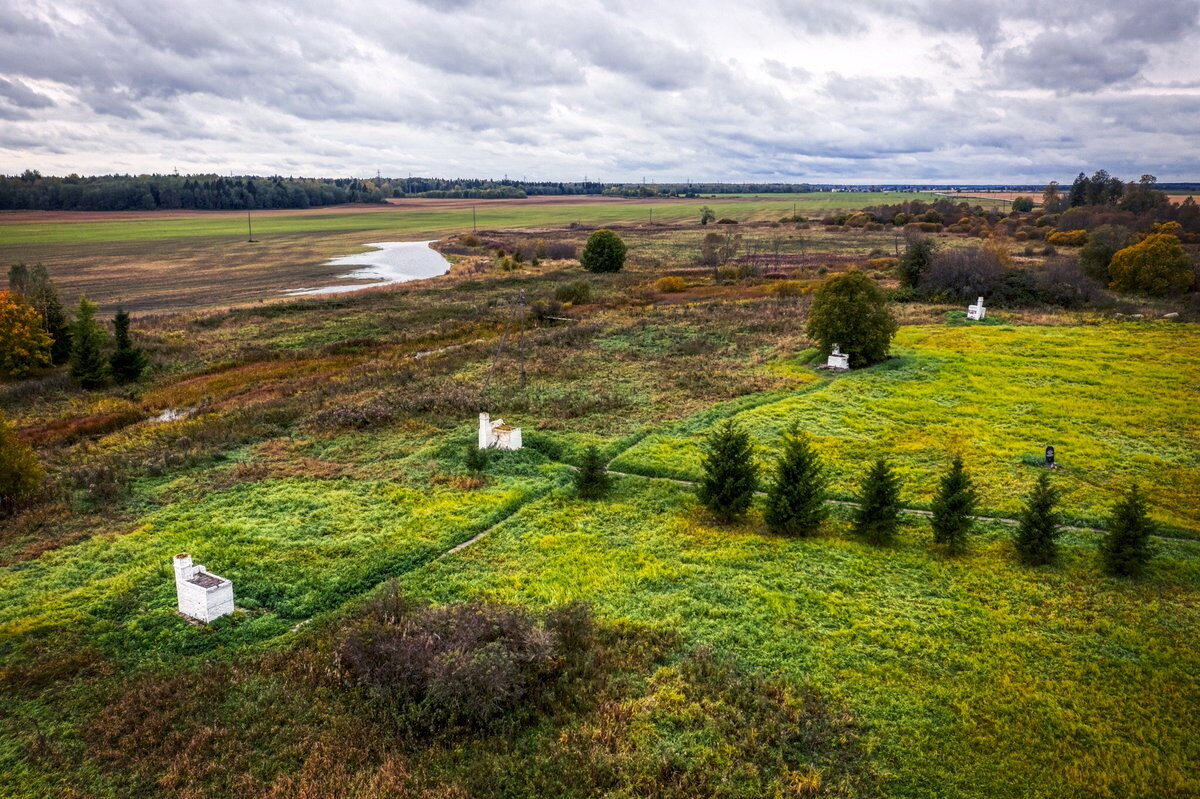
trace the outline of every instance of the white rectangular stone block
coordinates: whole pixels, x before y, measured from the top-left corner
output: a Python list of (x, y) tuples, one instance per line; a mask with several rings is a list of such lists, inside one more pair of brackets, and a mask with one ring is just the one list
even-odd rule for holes
[(231, 581), (207, 571), (203, 565), (195, 565), (188, 553), (182, 553), (174, 557), (174, 568), (177, 593), (177, 608), (180, 613), (193, 619), (206, 623), (226, 615), (232, 614), (234, 610), (234, 595)]

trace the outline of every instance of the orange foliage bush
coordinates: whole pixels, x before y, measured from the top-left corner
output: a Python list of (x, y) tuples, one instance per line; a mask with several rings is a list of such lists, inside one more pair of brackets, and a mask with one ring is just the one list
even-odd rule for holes
[(42, 319), (36, 310), (22, 302), (10, 292), (4, 290), (0, 295), (0, 377), (23, 377), (36, 368), (49, 366), (51, 339), (42, 327)]
[(1111, 288), (1118, 291), (1159, 296), (1186, 291), (1196, 278), (1189, 259), (1176, 236), (1158, 233), (1149, 235), (1139, 243), (1118, 251), (1113, 257), (1108, 269), (1112, 279)]
[(677, 276), (670, 276), (661, 278), (655, 282), (655, 288), (658, 292), (665, 293), (676, 293), (686, 290), (687, 284), (684, 278)]
[(1047, 237), (1047, 241), (1052, 244), (1067, 246), (1082, 246), (1087, 243), (1088, 235), (1087, 230), (1070, 230), (1068, 231), (1057, 231), (1051, 234)]

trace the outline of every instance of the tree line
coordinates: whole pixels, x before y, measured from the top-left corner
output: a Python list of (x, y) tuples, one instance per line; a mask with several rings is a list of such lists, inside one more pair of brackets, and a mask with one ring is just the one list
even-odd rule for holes
[(214, 175), (124, 175), (51, 177), (30, 170), (18, 176), (0, 176), (0, 210), (131, 211), (168, 210), (172, 209), (207, 210), (299, 209), (349, 203), (380, 203), (389, 195), (373, 180), (347, 179), (320, 179), (281, 177), (229, 177)]
[(99, 388), (111, 382), (127, 383), (139, 380), (149, 363), (144, 351), (134, 344), (130, 327), (130, 316), (119, 308), (112, 321), (113, 333), (111, 340), (107, 331), (96, 319), (97, 306), (82, 296), (72, 319), (63, 307), (56, 288), (42, 263), (31, 267), (18, 262), (9, 269), (8, 290), (0, 292), (0, 378), (24, 377), (40, 369), (65, 364), (72, 379), (85, 389)]

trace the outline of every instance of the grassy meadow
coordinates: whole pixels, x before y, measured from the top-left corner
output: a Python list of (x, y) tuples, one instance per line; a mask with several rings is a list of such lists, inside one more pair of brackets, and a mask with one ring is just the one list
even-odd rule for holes
[[(815, 369), (804, 325), (810, 297), (777, 295), (780, 276), (805, 286), (892, 250), (893, 233), (745, 226), (741, 232), (765, 269), (730, 281), (695, 265), (701, 227), (625, 228), (630, 259), (623, 273), (588, 276), (569, 258), (499, 269), (489, 252), (541, 239), (580, 245), (587, 230), (544, 228), (559, 214), (640, 213), (644, 203), (537, 208), (550, 216), (486, 223), (540, 228), (489, 233), (443, 278), (346, 295), (141, 315), (134, 327), (154, 366), (142, 383), (84, 393), (55, 371), (0, 386), (0, 409), (39, 453), (50, 486), (44, 501), (0, 522), (0, 796), (9, 797), (577, 797), (1185, 797), (1200, 794), (1200, 654), (1194, 646), (1200, 623), (1200, 327), (1183, 321), (1119, 321), (1090, 312), (989, 310), (989, 324), (967, 325), (957, 307), (904, 303), (890, 361), (842, 375)], [(850, 498), (868, 459), (887, 454), (904, 477), (903, 503), (923, 509), (952, 453), (963, 453), (989, 515), (1014, 515), (1049, 442), (1057, 446), (1065, 517), (1086, 527), (1101, 523), (1117, 489), (1141, 480), (1160, 528), (1148, 573), (1133, 581), (1102, 576), (1095, 530), (1067, 531), (1059, 564), (1031, 569), (1016, 562), (1007, 524), (978, 523), (966, 554), (952, 558), (933, 544), (928, 520), (909, 514), (894, 546), (876, 548), (854, 538), (843, 505), (813, 539), (772, 536), (757, 507), (738, 525), (715, 525), (685, 482), (698, 477), (698, 440), (718, 421), (733, 417), (750, 431), (765, 465), (792, 422), (812, 434), (840, 498)], [(592, 607), (590, 666), (553, 704), (532, 706), (497, 730), (415, 732), (340, 672), (339, 647), (391, 591), (434, 606), (475, 601), (519, 608), (542, 619), (576, 601)], [(205, 627), (176, 615), (170, 559), (181, 550), (234, 582), (239, 612)], [(172, 238), (134, 240), (136, 222), (111, 222), (116, 240), (43, 245), (50, 249), (125, 247), (126, 258), (187, 239), (202, 253), (215, 241), (206, 217), (153, 223), (179, 226)], [(480, 407), (524, 428), (525, 450), (491, 455), (481, 474), (466, 465)], [(609, 498), (581, 501), (569, 483), (587, 445), (598, 445), (619, 473)], [(549, 303), (563, 284), (583, 280), (592, 295), (516, 325), (515, 300)], [(349, 232), (278, 233), (273, 257), (286, 261), (285, 236), (319, 254), (352, 241)], [(150, 309), (188, 305), (191, 288), (166, 298), (152, 285), (138, 289)], [(729, 206), (776, 218), (791, 198), (747, 199)], [(360, 214), (353, 224), (401, 224), (404, 207)], [(654, 287), (663, 275), (684, 277), (684, 291), (665, 293)], [(333, 214), (293, 215), (309, 224), (352, 224)], [(411, 230), (431, 233), (437, 210)]]
[(533, 198), (525, 201), (407, 200), (381, 206), (345, 207), (259, 213), (253, 216), (254, 243), (247, 241), (247, 219), (243, 213), (217, 212), (118, 214), (114, 220), (100, 214), (45, 214), (18, 212), (0, 215), (0, 262), (45, 262), (69, 301), (84, 293), (107, 309), (119, 304), (133, 312), (218, 308), (277, 299), (289, 290), (332, 284), (347, 268), (325, 265), (330, 259), (362, 251), (365, 244), (381, 241), (431, 239), (471, 230), (474, 222), (480, 230), (533, 229), (559, 230), (574, 223), (584, 230), (600, 226), (694, 226), (704, 205), (711, 206), (720, 218), (735, 218), (740, 222), (773, 221), (793, 213), (813, 215), (870, 204), (893, 203), (932, 195), (871, 192), (719, 197), (711, 199), (642, 201), (613, 198)]
[[(880, 454), (892, 458), (905, 484), (902, 494), (907, 504), (926, 508), (936, 489), (940, 470), (954, 452), (964, 454), (980, 483), (983, 512), (1014, 516), (1033, 480), (1047, 443), (1055, 446), (1064, 507), (1072, 521), (1089, 526), (1102, 523), (1113, 492), (1134, 479), (1149, 487), (1158, 519), (1184, 535), (1200, 535), (1200, 508), (1194, 487), (1200, 484), (1200, 430), (1179, 428), (1179, 420), (1192, 415), (1200, 370), (1200, 337), (1159, 326), (1101, 325), (1082, 327), (977, 326), (905, 326), (897, 338), (892, 361), (875, 368), (826, 381), (817, 388), (748, 409), (735, 415), (765, 448), (777, 446), (781, 433), (794, 422), (813, 436), (816, 448), (829, 462), (838, 495), (849, 500), (867, 463)], [(709, 428), (684, 424), (675, 432), (651, 434), (613, 463), (612, 468), (643, 474), (697, 480), (700, 475), (700, 443)], [(1139, 412), (1121, 415), (1115, 408), (1127, 402)], [(771, 368), (804, 370), (804, 366), (784, 363)]]

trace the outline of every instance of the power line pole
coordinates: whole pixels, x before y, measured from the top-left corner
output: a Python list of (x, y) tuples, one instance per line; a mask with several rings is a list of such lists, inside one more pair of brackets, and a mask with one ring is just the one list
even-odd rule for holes
[(520, 293), (519, 326), (519, 337), (518, 341), (519, 357), (519, 382), (521, 390), (525, 390), (527, 381), (526, 364), (526, 354), (524, 334), (525, 320), (527, 313), (527, 303), (525, 291), (523, 288)]
[(476, 210), (476, 206), (474, 204), (472, 207), (472, 220), (473, 232), (477, 232)]
[(251, 212), (248, 209), (247, 213), (248, 231), (248, 242), (254, 242), (252, 234)]

